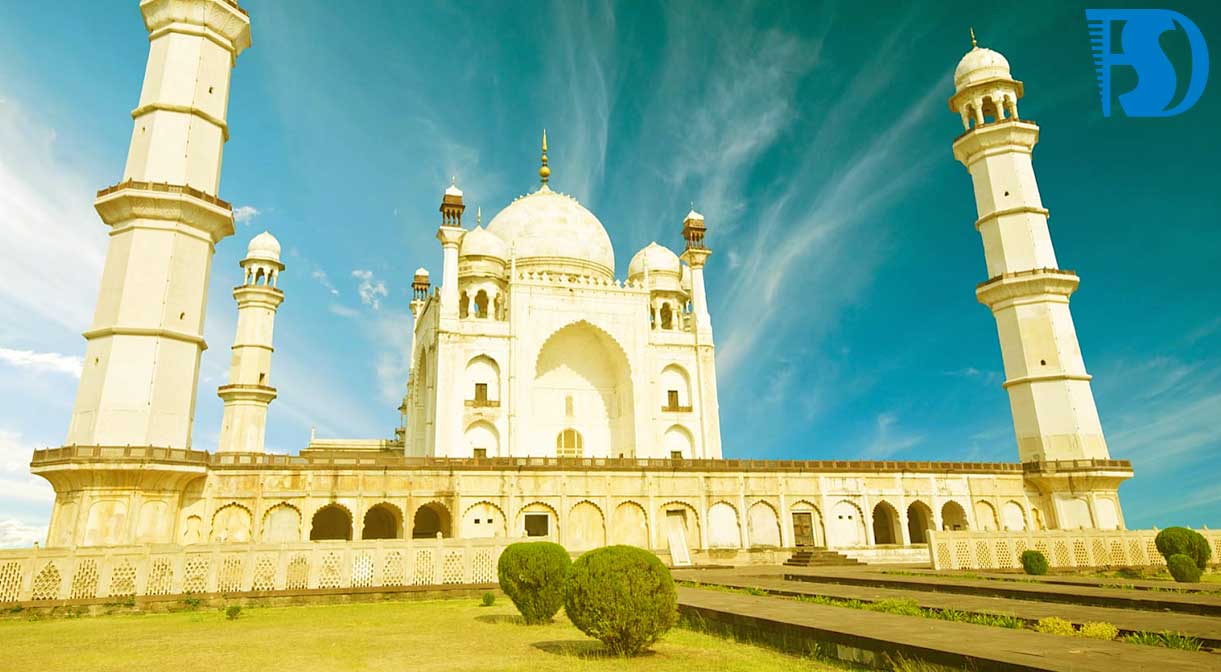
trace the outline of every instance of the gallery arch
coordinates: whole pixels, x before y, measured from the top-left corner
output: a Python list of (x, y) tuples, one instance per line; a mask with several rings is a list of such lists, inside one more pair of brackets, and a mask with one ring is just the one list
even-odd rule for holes
[(795, 503), (790, 507), (793, 533), (793, 543), (798, 546), (826, 547), (827, 543), (821, 512), (811, 503), (803, 500)]
[(832, 510), (830, 537), (827, 545), (845, 547), (862, 546), (866, 544), (866, 539), (864, 523), (861, 511), (857, 505), (846, 500), (842, 500), (835, 504)]
[(564, 540), (564, 546), (574, 551), (583, 551), (588, 550), (606, 545), (606, 535), (603, 514), (597, 506), (588, 501), (583, 501), (576, 504), (569, 513)]
[(238, 504), (229, 504), (217, 510), (213, 517), (212, 530), (210, 540), (214, 543), (243, 543), (251, 540), (251, 515), (249, 510)]
[(479, 538), (502, 537), (507, 536), (505, 527), (506, 519), (504, 514), (498, 506), (486, 501), (481, 501), (472, 505), (464, 512), (462, 520), (462, 536), (468, 538)]
[(941, 518), (942, 516), (942, 525), (944, 530), (965, 530), (969, 529), (965, 511), (959, 503), (954, 501), (947, 501), (942, 507)]
[(378, 503), (365, 512), (361, 536), (362, 539), (394, 539), (401, 538), (401, 511), (394, 505), (387, 503)]
[(893, 506), (887, 502), (883, 501), (875, 505), (872, 514), (872, 522), (874, 537), (874, 543), (880, 545), (891, 545), (901, 543), (902, 536), (897, 513)]
[(268, 509), (263, 518), (262, 533), (263, 542), (274, 543), (286, 543), (301, 541), (301, 533), (300, 529), (301, 517), (300, 512), (294, 507), (286, 503), (280, 503)]
[(467, 390), (464, 397), (473, 405), (498, 405), (500, 398), (500, 371), (499, 366), (494, 359), (485, 355), (480, 355), (471, 359), (466, 366), (466, 372)]
[(709, 507), (708, 518), (708, 543), (711, 548), (737, 548), (741, 546), (741, 540), (737, 513), (733, 506), (725, 502), (718, 502)]
[(770, 504), (764, 501), (757, 501), (748, 509), (748, 536), (751, 547), (781, 547), (781, 539), (779, 521), (776, 511)]
[(438, 502), (430, 502), (418, 507), (413, 517), (412, 539), (435, 539), (439, 535), (443, 538), (452, 537), (451, 515), (448, 509), (442, 504)]
[(1006, 530), (1021, 531), (1026, 529), (1026, 518), (1022, 507), (1017, 501), (1007, 501), (1001, 506), (1001, 511), (1003, 523)]
[(319, 509), (312, 518), (310, 541), (335, 540), (352, 540), (352, 518), (350, 512), (343, 506), (336, 504), (329, 504)]
[(977, 500), (974, 505), (975, 516), (978, 529), (984, 531), (999, 529), (999, 523), (996, 510), (992, 504), (983, 500)]
[(628, 501), (620, 504), (615, 508), (612, 518), (610, 529), (611, 542), (615, 544), (631, 545), (647, 549), (651, 547), (647, 516), (643, 507), (636, 503)]
[(934, 527), (932, 512), (930, 508), (922, 502), (917, 500), (908, 505), (907, 514), (908, 537), (911, 544), (928, 543), (928, 531)]

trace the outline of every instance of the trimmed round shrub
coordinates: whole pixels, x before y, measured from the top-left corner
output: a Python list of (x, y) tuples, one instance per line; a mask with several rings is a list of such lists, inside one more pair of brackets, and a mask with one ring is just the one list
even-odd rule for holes
[(592, 550), (579, 557), (573, 565), (565, 607), (568, 618), (584, 633), (601, 641), (614, 653), (620, 655), (633, 655), (653, 644), (677, 622), (677, 594), (669, 569), (651, 552), (632, 546), (617, 545)]
[(495, 602), (496, 597), (494, 593), (490, 592), (485, 592), (482, 596), (481, 602), (482, 606), (487, 607), (493, 606)]
[(1160, 531), (1155, 538), (1155, 544), (1159, 552), (1168, 561), (1173, 555), (1185, 555), (1193, 559), (1200, 570), (1205, 568), (1212, 554), (1211, 548), (1206, 538), (1198, 532), (1185, 527), (1171, 527)]
[(1193, 558), (1183, 554), (1171, 555), (1167, 562), (1169, 571), (1176, 582), (1189, 583), (1194, 583), (1199, 582), (1202, 572)]
[(1024, 570), (1027, 575), (1045, 575), (1049, 568), (1049, 564), (1045, 555), (1041, 552), (1037, 550), (1026, 550), (1021, 553), (1020, 560)]
[(559, 544), (548, 542), (520, 542), (511, 544), (502, 552), (498, 564), (498, 576), (500, 588), (510, 599), (528, 624), (549, 623), (562, 606), (572, 562), (567, 550)]

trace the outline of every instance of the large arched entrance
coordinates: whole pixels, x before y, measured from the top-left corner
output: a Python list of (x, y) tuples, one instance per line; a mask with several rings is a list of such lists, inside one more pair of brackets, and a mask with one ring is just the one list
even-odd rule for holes
[(541, 347), (536, 362), (536, 370), (531, 393), (533, 446), (559, 446), (556, 439), (567, 430), (572, 430), (581, 436), (580, 455), (584, 457), (615, 457), (635, 454), (633, 396), (629, 364), (623, 350), (608, 334), (587, 322), (582, 321), (570, 324), (553, 333)]

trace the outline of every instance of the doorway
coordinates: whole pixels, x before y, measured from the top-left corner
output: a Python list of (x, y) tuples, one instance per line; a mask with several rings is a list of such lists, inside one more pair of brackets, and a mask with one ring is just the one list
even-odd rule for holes
[(811, 512), (793, 512), (792, 517), (794, 536), (794, 541), (796, 546), (815, 546), (816, 542), (814, 534), (813, 517)]

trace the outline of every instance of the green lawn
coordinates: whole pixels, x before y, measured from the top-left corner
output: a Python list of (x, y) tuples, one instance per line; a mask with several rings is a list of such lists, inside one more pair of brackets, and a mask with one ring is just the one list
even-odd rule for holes
[(7, 670), (169, 670), (173, 672), (251, 670), (266, 672), (277, 670), (387, 670), (419, 672), (437, 670), (521, 670), (530, 672), (599, 670), (666, 671), (785, 671), (842, 669), (684, 629), (674, 629), (646, 655), (630, 660), (605, 657), (600, 643), (583, 635), (560, 614), (555, 623), (544, 626), (524, 626), (509, 601), (501, 597), (493, 607), (480, 607), (475, 599), (245, 609), (234, 622), (215, 609), (167, 614), (125, 615), (32, 621), (0, 620), (0, 659)]

